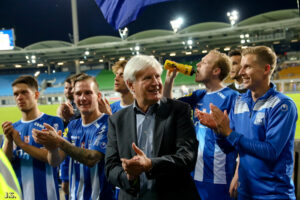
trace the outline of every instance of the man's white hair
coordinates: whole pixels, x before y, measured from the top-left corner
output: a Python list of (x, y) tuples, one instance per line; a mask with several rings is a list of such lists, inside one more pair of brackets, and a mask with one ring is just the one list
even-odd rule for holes
[(125, 67), (123, 77), (124, 77), (124, 81), (127, 82), (127, 81), (134, 82), (136, 79), (136, 73), (147, 68), (148, 67), (152, 67), (156, 69), (158, 73), (162, 74), (162, 67), (160, 63), (153, 57), (145, 55), (135, 55), (137, 56), (133, 56), (128, 62)]

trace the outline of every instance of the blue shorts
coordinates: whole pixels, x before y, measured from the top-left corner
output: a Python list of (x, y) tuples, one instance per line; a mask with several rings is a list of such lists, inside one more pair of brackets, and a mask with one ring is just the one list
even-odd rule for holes
[(200, 194), (201, 200), (233, 200), (233, 198), (230, 198), (229, 189), (229, 185), (225, 184), (215, 184), (207, 182), (203, 182), (195, 181), (195, 183), (199, 196)]

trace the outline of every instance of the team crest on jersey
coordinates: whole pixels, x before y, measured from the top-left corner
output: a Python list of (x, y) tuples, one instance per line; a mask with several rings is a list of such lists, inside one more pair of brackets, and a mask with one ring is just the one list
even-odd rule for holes
[(58, 131), (58, 127), (59, 127), (58, 123), (54, 123), (53, 126), (56, 131)]
[(285, 111), (284, 112), (288, 110), (288, 105), (287, 104), (283, 104), (281, 107), (281, 111)]
[(256, 117), (254, 123), (256, 125), (262, 125), (264, 121), (265, 115), (265, 113), (263, 112), (258, 112), (256, 115)]
[(67, 137), (68, 133), (68, 127), (66, 128), (65, 129), (63, 133), (63, 137)]
[(24, 136), (24, 142), (28, 144), (30, 141), (30, 136)]

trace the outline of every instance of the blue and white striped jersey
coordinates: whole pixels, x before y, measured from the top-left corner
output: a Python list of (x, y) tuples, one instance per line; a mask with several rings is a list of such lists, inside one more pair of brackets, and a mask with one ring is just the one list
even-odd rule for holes
[[(199, 141), (198, 154), (195, 170), (192, 174), (195, 181), (206, 182), (217, 184), (227, 184), (229, 185), (234, 173), (236, 163), (236, 159), (237, 153), (235, 152), (226, 155), (220, 148), (217, 143), (215, 134), (212, 129), (202, 125), (194, 114), (193, 119), (198, 141)], [(238, 94), (237, 92), (226, 87), (218, 91), (213, 92), (209, 93), (204, 90), (199, 90), (195, 91), (189, 95), (181, 98), (179, 100), (189, 103), (194, 112), (196, 108), (201, 111), (209, 113), (210, 111), (209, 104), (212, 103), (218, 107), (223, 111), (225, 110), (230, 111), (232, 103)]]
[[(93, 199), (108, 200), (113, 199), (113, 188), (107, 181), (105, 176), (104, 167), (104, 158), (98, 163), (93, 167), (91, 168), (77, 161), (70, 157), (69, 170), (69, 178), (70, 192), (69, 197), (73, 200), (82, 199), (86, 200)], [(70, 122), (67, 128), (64, 133), (64, 137), (75, 146), (87, 149), (99, 151), (105, 155), (106, 145), (107, 145), (108, 115), (104, 114), (99, 118), (90, 124), (84, 125), (82, 123), (82, 119), (77, 119)]]
[[(53, 168), (47, 163), (38, 160), (32, 157), (27, 153), (19, 147), (14, 146), (13, 155), (13, 159), (12, 163), (21, 187), (23, 195), (24, 200), (41, 200), (39, 199), (48, 200), (54, 200), (59, 199), (59, 195), (57, 177), (57, 168)], [(32, 129), (34, 128), (40, 130), (44, 129), (43, 123), (47, 123), (54, 127), (57, 130), (63, 130), (63, 123), (61, 119), (57, 117), (51, 116), (46, 114), (42, 114), (41, 116), (34, 120), (28, 121), (23, 121), (21, 120), (13, 124), (14, 128), (18, 131), (22, 140), (28, 144), (34, 146), (38, 148), (45, 148), (40, 144), (36, 144), (32, 136)]]

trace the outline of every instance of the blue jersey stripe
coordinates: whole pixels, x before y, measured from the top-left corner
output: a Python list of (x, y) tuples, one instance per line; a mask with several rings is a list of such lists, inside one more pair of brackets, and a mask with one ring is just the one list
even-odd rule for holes
[(46, 197), (47, 197), (47, 185), (45, 184), (39, 184), (42, 183), (46, 183), (46, 168), (45, 164), (40, 161), (34, 159), (33, 162), (33, 168), (35, 169), (33, 173), (34, 184), (34, 188), (40, 188), (37, 190), (35, 190), (35, 198), (38, 199), (42, 199)]

